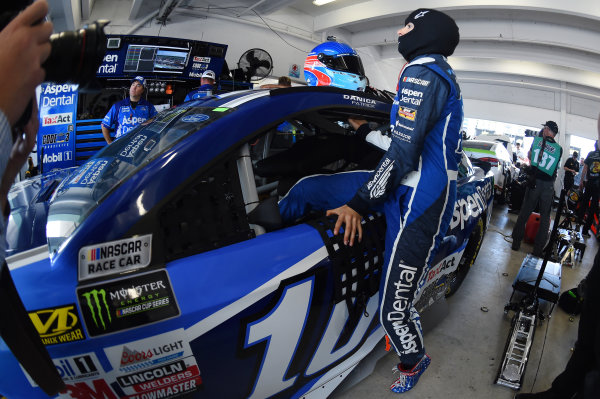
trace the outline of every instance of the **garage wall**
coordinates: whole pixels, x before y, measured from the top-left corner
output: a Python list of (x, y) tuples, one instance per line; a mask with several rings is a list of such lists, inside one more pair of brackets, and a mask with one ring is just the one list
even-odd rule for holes
[[(465, 101), (465, 116), (531, 126), (536, 126), (546, 120), (556, 120), (561, 130), (561, 144), (566, 145), (571, 134), (593, 139), (597, 136), (597, 120), (600, 109), (600, 83), (597, 76), (579, 73), (575, 76), (566, 69), (562, 76), (568, 76), (569, 83), (560, 80), (560, 74), (554, 80), (536, 78), (536, 69), (521, 61), (511, 65), (492, 61), (489, 66), (475, 65), (473, 60), (458, 53), (449, 59), (457, 73)], [(312, 22), (302, 15), (270, 15), (266, 21), (277, 33), (266, 27), (264, 23), (244, 23), (229, 18), (203, 14), (193, 10), (187, 11), (177, 9), (170, 16), (167, 24), (163, 26), (152, 20), (135, 29), (134, 34), (168, 36), (228, 44), (226, 60), (230, 68), (235, 68), (240, 57), (246, 50), (257, 47), (270, 53), (274, 62), (273, 77), (287, 75), (291, 65), (296, 64), (302, 69), (307, 52), (330, 35), (335, 35), (340, 40), (352, 44), (353, 38), (350, 32), (334, 29), (318, 34), (312, 33), (311, 26)], [(390, 58), (391, 47), (371, 46), (357, 47), (372, 87), (395, 91), (398, 74), (404, 62), (402, 57)], [(113, 20), (106, 30), (110, 33), (128, 34), (135, 26), (127, 18), (130, 6), (127, 2), (109, 3), (96, 1), (92, 18), (101, 16)], [(515, 74), (514, 67), (522, 71), (522, 75)], [(304, 80), (301, 72), (299, 82)]]

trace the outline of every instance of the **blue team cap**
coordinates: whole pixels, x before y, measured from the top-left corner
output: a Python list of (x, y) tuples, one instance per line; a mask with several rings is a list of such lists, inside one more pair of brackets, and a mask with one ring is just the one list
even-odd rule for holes
[(141, 76), (137, 76), (131, 80), (131, 83), (135, 82), (133, 81), (138, 81), (145, 89), (145, 78)]

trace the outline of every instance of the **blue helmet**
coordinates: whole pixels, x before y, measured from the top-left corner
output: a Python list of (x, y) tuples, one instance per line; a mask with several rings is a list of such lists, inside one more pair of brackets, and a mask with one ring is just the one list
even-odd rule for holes
[(367, 84), (367, 80), (361, 60), (359, 56), (354, 49), (347, 44), (329, 41), (316, 46), (309, 54), (306, 59), (304, 67), (304, 74), (306, 82), (310, 86), (331, 86), (354, 90), (364, 91)]

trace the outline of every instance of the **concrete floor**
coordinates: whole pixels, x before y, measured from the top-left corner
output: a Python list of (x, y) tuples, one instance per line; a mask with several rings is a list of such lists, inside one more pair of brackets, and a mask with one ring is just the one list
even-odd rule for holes
[[(514, 313), (504, 314), (503, 309), (512, 292), (512, 284), (526, 254), (532, 251), (532, 245), (523, 242), (519, 251), (511, 251), (510, 236), (517, 215), (509, 213), (506, 206), (495, 205), (492, 217), (478, 257), (458, 292), (447, 300), (448, 312), (439, 323), (425, 333), (425, 345), (432, 362), (416, 387), (401, 396), (404, 399), (449, 398), (512, 399), (517, 391), (495, 384), (497, 374), (510, 328), (510, 320)], [(568, 314), (556, 306), (550, 319), (538, 326), (526, 371), (521, 392), (537, 392), (549, 388), (553, 379), (564, 369), (576, 339), (579, 317), (571, 322)], [(398, 361), (395, 353), (390, 352), (378, 361), (372, 374), (349, 390), (334, 395), (335, 398), (398, 398), (388, 388), (394, 378), (391, 370)], [(572, 267), (563, 267), (561, 292), (576, 286), (590, 269), (598, 247), (596, 238), (586, 238), (587, 248), (582, 262)], [(488, 308), (487, 312), (481, 311), (482, 307)]]

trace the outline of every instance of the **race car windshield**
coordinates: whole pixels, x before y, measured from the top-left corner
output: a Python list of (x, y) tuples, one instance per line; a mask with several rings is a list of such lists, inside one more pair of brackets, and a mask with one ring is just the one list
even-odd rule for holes
[(227, 108), (201, 107), (203, 101), (195, 101), (160, 113), (155, 118), (140, 125), (96, 154), (64, 180), (57, 189), (50, 206), (46, 233), (50, 251), (56, 250), (73, 232), (93, 209), (116, 187), (131, 176), (139, 169), (168, 150), (179, 141), (235, 110)]

